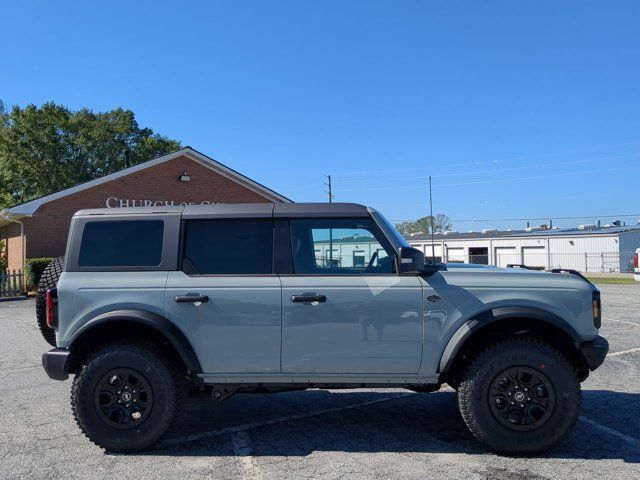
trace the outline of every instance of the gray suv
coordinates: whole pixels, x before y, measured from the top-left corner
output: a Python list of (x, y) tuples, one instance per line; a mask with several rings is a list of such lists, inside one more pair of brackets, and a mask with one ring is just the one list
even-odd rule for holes
[(570, 437), (581, 408), (580, 382), (604, 361), (609, 343), (598, 335), (601, 315), (599, 290), (577, 272), (542, 272), (519, 268), (451, 268), (426, 260), (422, 251), (412, 248), (385, 218), (373, 209), (355, 204), (297, 204), (229, 204), (177, 207), (83, 210), (73, 216), (64, 266), (55, 287), (47, 289), (44, 305), (48, 327), (55, 330), (56, 348), (43, 354), (43, 365), (50, 378), (64, 380), (74, 373), (71, 398), (73, 413), (80, 428), (90, 440), (109, 451), (135, 451), (151, 446), (166, 432), (188, 392), (198, 389), (221, 401), (234, 393), (271, 392), (309, 388), (401, 387), (418, 392), (434, 392), (446, 382), (458, 392), (459, 411), (474, 436), (498, 452), (529, 454), (547, 449)]

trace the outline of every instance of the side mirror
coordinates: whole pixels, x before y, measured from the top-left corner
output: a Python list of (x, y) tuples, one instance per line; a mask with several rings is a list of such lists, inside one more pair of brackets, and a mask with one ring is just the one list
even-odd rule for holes
[(434, 274), (439, 271), (447, 271), (446, 263), (434, 263), (433, 262), (425, 263), (425, 257), (423, 252), (413, 247), (400, 247), (399, 266), (399, 273), (416, 273), (425, 276), (429, 276)]
[(413, 247), (401, 247), (400, 250), (398, 271), (401, 273), (419, 273), (423, 271), (425, 266), (425, 258), (423, 252)]

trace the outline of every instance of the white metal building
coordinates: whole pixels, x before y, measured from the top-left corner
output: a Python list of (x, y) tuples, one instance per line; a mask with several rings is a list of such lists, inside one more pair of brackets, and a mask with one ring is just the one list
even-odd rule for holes
[(609, 225), (585, 225), (571, 229), (542, 229), (538, 227), (521, 230), (484, 230), (477, 232), (450, 232), (434, 235), (433, 249), (430, 237), (420, 233), (410, 235), (406, 237), (412, 246), (422, 249), (428, 258), (433, 254), (438, 260), (450, 263), (459, 262), (494, 265), (503, 267), (509, 264), (521, 264), (529, 266), (545, 268), (569, 268), (584, 272), (633, 272), (633, 255), (636, 248), (640, 247), (640, 225), (630, 226), (621, 226), (617, 222)]

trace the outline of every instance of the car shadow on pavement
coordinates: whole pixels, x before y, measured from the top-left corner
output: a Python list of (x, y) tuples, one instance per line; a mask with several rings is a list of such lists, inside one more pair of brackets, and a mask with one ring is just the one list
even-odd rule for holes
[[(266, 395), (238, 394), (220, 403), (202, 395), (189, 398), (182, 415), (155, 449), (143, 453), (147, 455), (207, 456), (234, 455), (234, 436), (241, 435), (244, 443), (243, 451), (255, 456), (305, 456), (315, 451), (362, 452), (406, 452), (482, 454), (492, 453), (476, 440), (467, 429), (458, 412), (455, 392), (448, 391), (428, 394), (420, 394), (401, 391), (341, 391), (313, 390)], [(583, 394), (583, 407), (580, 421), (570, 442), (541, 456), (545, 458), (590, 459), (620, 459), (632, 463), (640, 463), (640, 394), (587, 389)]]

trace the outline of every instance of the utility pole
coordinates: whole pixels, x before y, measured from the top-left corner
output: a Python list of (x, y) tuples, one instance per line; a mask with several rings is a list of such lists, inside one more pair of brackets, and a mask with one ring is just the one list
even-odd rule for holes
[(328, 190), (324, 191), (328, 194), (329, 202), (331, 204), (334, 197), (332, 193), (332, 181), (330, 173), (329, 175), (325, 175), (326, 178), (327, 176), (327, 182), (324, 184), (328, 186)]
[[(435, 265), (435, 253), (434, 230), (434, 220), (433, 211), (432, 190), (432, 186), (431, 177), (430, 175), (428, 180), (429, 184), (429, 200), (431, 227), (431, 232), (432, 254), (432, 261)], [(442, 252), (440, 256), (444, 256), (444, 252)]]
[[(329, 230), (329, 269), (333, 268), (333, 233), (331, 227)], [(327, 181), (325, 184), (328, 188), (327, 192), (329, 199), (329, 203), (332, 203), (333, 196), (332, 191), (332, 181), (330, 173), (329, 175), (324, 175), (327, 177)]]

